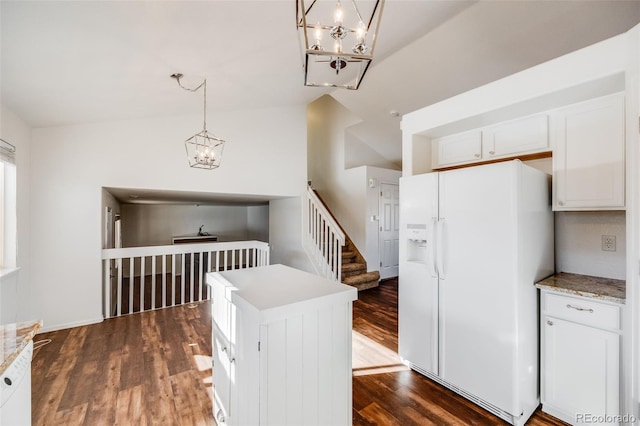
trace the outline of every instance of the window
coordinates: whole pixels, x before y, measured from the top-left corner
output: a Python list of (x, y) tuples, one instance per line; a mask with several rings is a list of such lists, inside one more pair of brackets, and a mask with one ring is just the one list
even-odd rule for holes
[(15, 147), (0, 139), (0, 270), (12, 268), (16, 267), (17, 242), (16, 185)]

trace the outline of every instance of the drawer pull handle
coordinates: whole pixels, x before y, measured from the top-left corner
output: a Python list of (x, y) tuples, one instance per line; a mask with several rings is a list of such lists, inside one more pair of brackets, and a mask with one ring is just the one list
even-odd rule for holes
[(549, 326), (553, 326), (554, 323), (552, 321), (548, 320), (547, 319), (547, 323)]
[(595, 312), (594, 311), (593, 309), (580, 308), (580, 307), (573, 306), (569, 304), (567, 304), (566, 307), (572, 309), (574, 309), (580, 311), (585, 311), (591, 313)]

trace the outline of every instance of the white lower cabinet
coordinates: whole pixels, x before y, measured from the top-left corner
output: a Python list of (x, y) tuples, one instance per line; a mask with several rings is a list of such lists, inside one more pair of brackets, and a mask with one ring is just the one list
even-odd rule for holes
[(270, 266), (207, 274), (207, 284), (212, 288), (214, 417), (219, 425), (352, 425), (352, 366), (351, 361), (352, 303), (357, 297), (357, 289), (282, 265)]
[(617, 305), (597, 301), (593, 299), (560, 295), (552, 292), (542, 291), (541, 358), (541, 390), (542, 410), (572, 424), (618, 424), (620, 412), (620, 309)]

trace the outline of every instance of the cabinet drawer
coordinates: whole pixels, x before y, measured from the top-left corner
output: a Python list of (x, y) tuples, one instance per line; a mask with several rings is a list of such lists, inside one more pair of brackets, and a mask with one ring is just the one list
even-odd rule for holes
[(546, 315), (552, 316), (565, 319), (587, 325), (610, 329), (620, 329), (620, 308), (616, 306), (602, 303), (585, 298), (577, 297), (571, 297), (548, 293), (544, 293), (544, 306)]

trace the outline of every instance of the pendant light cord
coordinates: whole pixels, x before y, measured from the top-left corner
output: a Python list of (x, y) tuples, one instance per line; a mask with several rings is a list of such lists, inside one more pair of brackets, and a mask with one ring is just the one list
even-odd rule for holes
[(183, 89), (190, 92), (195, 92), (199, 90), (202, 86), (204, 88), (203, 91), (204, 98), (203, 103), (204, 109), (203, 107), (204, 112), (203, 123), (203, 131), (207, 132), (206, 131), (206, 77), (201, 84), (194, 88), (188, 88), (182, 85), (180, 81), (181, 75), (177, 75), (173, 78), (175, 78), (179, 86)]

